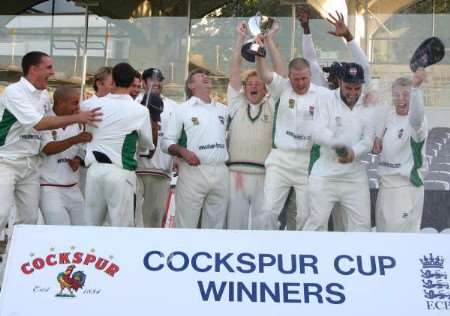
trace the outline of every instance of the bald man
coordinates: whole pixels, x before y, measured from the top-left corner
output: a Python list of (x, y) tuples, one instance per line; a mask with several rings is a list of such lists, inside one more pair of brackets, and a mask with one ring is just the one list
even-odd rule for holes
[[(45, 131), (42, 136), (42, 152), (44, 156), (41, 168), (40, 183), (40, 206), (44, 219), (45, 224), (54, 225), (84, 225), (85, 221), (83, 211), (83, 198), (78, 184), (79, 180), (79, 169), (84, 150), (83, 151), (82, 144), (89, 142), (92, 137), (91, 133), (83, 132), (79, 124), (73, 124), (66, 127)], [(53, 110), (47, 114), (51, 116), (59, 116), (75, 114), (79, 111), (80, 92), (79, 89), (69, 86), (61, 86), (54, 92), (54, 103)]]

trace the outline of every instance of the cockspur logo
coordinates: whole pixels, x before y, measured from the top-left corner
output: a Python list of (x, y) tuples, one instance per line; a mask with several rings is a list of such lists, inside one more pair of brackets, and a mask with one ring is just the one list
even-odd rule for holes
[[(76, 297), (75, 293), (87, 295), (97, 295), (101, 294), (102, 290), (98, 288), (88, 288), (84, 287), (89, 285), (87, 274), (96, 271), (101, 271), (109, 278), (115, 278), (120, 270), (119, 265), (113, 262), (113, 255), (106, 256), (107, 258), (97, 255), (95, 248), (88, 251), (77, 251), (75, 246), (71, 246), (69, 251), (58, 251), (54, 248), (50, 248), (50, 252), (42, 256), (38, 256), (33, 253), (30, 254), (31, 259), (21, 264), (20, 269), (25, 278), (34, 276), (33, 281), (35, 282), (39, 281), (40, 285), (33, 285), (32, 293), (39, 294), (48, 294), (53, 293), (57, 297)], [(55, 271), (55, 278), (51, 280), (43, 280), (41, 283), (39, 272), (47, 269), (51, 269)], [(44, 283), (52, 281), (50, 285)]]
[(419, 259), (422, 265), (421, 274), (423, 291), (428, 310), (450, 310), (450, 287), (447, 278), (447, 274), (444, 267), (444, 258), (441, 256), (437, 256), (430, 253), (429, 255)]

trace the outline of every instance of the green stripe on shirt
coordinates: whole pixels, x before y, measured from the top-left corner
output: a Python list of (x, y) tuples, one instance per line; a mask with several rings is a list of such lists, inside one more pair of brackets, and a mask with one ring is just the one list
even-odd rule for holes
[(276, 130), (277, 116), (280, 102), (280, 98), (275, 105), (275, 108), (273, 121), (272, 138), (272, 148), (277, 148), (275, 144), (275, 136)]
[(410, 181), (414, 186), (419, 187), (423, 185), (423, 181), (418, 171), (423, 165), (423, 162), (422, 149), (425, 143), (425, 140), (424, 140), (420, 142), (416, 142), (411, 136), (410, 141), (410, 145), (412, 150), (413, 160), (413, 167), (410, 174)]
[(5, 109), (1, 120), (0, 123), (0, 146), (2, 146), (5, 144), (7, 136), (12, 126), (17, 120), (13, 114), (6, 109)]
[(124, 169), (133, 171), (136, 170), (137, 166), (137, 162), (135, 158), (136, 151), (137, 147), (138, 134), (136, 130), (126, 135), (122, 148), (122, 164)]

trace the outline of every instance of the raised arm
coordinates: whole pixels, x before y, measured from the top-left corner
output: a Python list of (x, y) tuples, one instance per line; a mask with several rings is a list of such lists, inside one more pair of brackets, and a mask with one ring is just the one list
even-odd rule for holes
[(310, 30), (309, 21), (309, 13), (303, 8), (298, 8), (297, 11), (297, 17), (303, 29), (302, 44), (302, 49), (304, 57), (310, 64), (311, 76), (311, 80), (314, 84), (328, 88), (328, 83), (325, 75), (323, 71), (318, 62), (317, 56), (312, 37)]
[(282, 55), (275, 42), (274, 39), (276, 35), (280, 29), (280, 25), (276, 20), (272, 26), (271, 30), (264, 36), (264, 42), (267, 49), (271, 57), (273, 69), (276, 73), (283, 77), (287, 78), (287, 70), (285, 64), (283, 60)]
[(336, 16), (329, 14), (328, 22), (334, 26), (335, 30), (327, 32), (330, 34), (337, 37), (342, 37), (345, 41), (347, 46), (354, 61), (362, 66), (364, 71), (365, 79), (365, 85), (369, 84), (371, 79), (370, 70), (370, 65), (367, 56), (361, 48), (356, 42), (352, 34), (345, 23), (344, 16), (340, 13), (336, 11)]
[(422, 68), (418, 68), (414, 74), (412, 81), (412, 85), (410, 101), (409, 116), (409, 121), (411, 126), (415, 131), (419, 131), (423, 125), (425, 117), (424, 102), (424, 98), (423, 93), (420, 87), (423, 81), (425, 80), (426, 76), (425, 70)]
[[(256, 56), (255, 60), (256, 66), (256, 70), (259, 76), (260, 76), (264, 83), (269, 84), (272, 82), (273, 77), (273, 73), (269, 68), (267, 64), (267, 61), (265, 57), (261, 57), (257, 55)], [(258, 35), (256, 39), (257, 43), (264, 46), (264, 40), (262, 36)]]
[(230, 86), (235, 90), (239, 91), (241, 87), (241, 82), (240, 77), (242, 57), (241, 56), (241, 49), (244, 43), (246, 35), (247, 29), (247, 24), (244, 22), (240, 22), (236, 28), (236, 39), (234, 47), (230, 64), (229, 75), (230, 76), (229, 81)]

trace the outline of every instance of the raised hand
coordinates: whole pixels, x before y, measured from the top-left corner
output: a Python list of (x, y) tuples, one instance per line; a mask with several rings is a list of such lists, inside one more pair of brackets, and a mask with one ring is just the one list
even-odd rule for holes
[(246, 22), (244, 21), (242, 21), (237, 25), (236, 30), (237, 34), (242, 37), (245, 38), (247, 35), (248, 31), (248, 27)]
[(420, 86), (426, 78), (426, 73), (424, 68), (421, 67), (417, 69), (413, 76), (412, 81), (412, 86), (416, 88), (420, 87)]
[(304, 7), (302, 6), (298, 6), (296, 9), (297, 14), (297, 18), (299, 21), (304, 31), (304, 34), (308, 34), (310, 33), (309, 20), (309, 14), (308, 10)]
[(334, 26), (335, 30), (333, 31), (328, 31), (328, 33), (334, 36), (339, 37), (343, 37), (348, 41), (349, 41), (353, 40), (353, 36), (345, 23), (343, 14), (336, 11), (336, 16), (334, 16), (330, 13), (328, 14), (330, 18), (327, 18), (327, 21)]
[(273, 39), (274, 36), (278, 33), (280, 29), (280, 25), (278, 21), (274, 21), (271, 28), (264, 36), (267, 39)]

